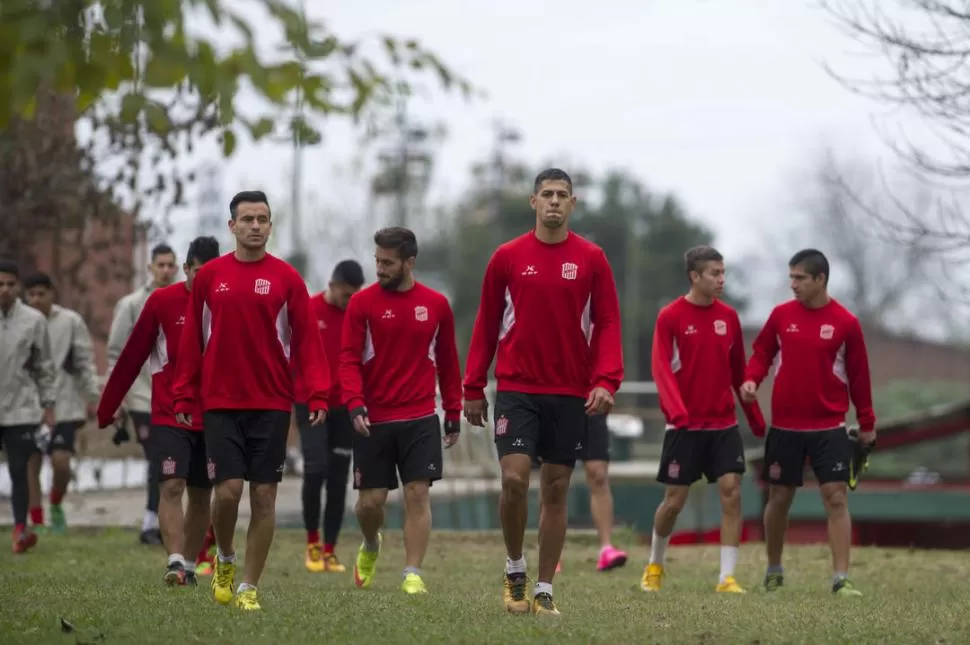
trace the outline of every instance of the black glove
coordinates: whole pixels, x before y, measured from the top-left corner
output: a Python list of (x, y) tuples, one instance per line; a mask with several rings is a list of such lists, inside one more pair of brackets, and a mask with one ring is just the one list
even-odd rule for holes
[(444, 431), (446, 435), (452, 435), (459, 434), (461, 430), (461, 424), (460, 420), (446, 420), (444, 424)]
[(115, 431), (112, 439), (112, 443), (117, 446), (121, 445), (123, 443), (130, 441), (130, 436), (126, 427), (128, 418), (126, 413), (122, 412), (115, 424)]
[(349, 413), (352, 421), (359, 417), (367, 417), (367, 410), (365, 406), (359, 406), (351, 409)]

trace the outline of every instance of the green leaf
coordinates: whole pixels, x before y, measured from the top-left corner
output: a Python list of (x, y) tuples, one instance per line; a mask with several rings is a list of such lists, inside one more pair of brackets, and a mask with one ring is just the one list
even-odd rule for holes
[(173, 88), (188, 76), (186, 67), (169, 57), (164, 57), (158, 54), (154, 54), (147, 60), (142, 80), (147, 86), (158, 88)]
[(221, 136), (222, 146), (222, 150), (224, 157), (231, 157), (236, 148), (237, 142), (235, 134), (232, 130), (227, 128), (223, 131)]
[(120, 113), (120, 117), (123, 122), (127, 124), (131, 124), (136, 123), (138, 118), (145, 106), (146, 102), (146, 97), (138, 93), (129, 93), (122, 96), (122, 103)]
[(274, 119), (265, 117), (260, 119), (255, 123), (250, 125), (250, 133), (254, 141), (258, 141), (273, 132), (275, 125)]

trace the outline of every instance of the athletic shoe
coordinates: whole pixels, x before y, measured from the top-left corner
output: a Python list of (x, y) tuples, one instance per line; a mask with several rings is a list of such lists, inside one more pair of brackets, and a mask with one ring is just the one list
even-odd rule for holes
[(603, 572), (624, 566), (627, 561), (627, 554), (620, 550), (616, 549), (612, 546), (606, 546), (601, 551), (597, 566), (597, 570)]
[(308, 571), (316, 573), (325, 571), (326, 565), (322, 551), (322, 546), (318, 543), (306, 545), (305, 558), (305, 566)]
[(744, 589), (740, 587), (733, 576), (727, 576), (724, 581), (719, 583), (716, 587), (716, 592), (727, 593), (745, 593)]
[(405, 593), (411, 594), (428, 593), (425, 584), (420, 576), (415, 573), (408, 573), (404, 578), (401, 588)]
[(171, 587), (174, 586), (180, 586), (185, 584), (186, 576), (184, 565), (180, 562), (174, 562), (169, 564), (163, 577), (165, 584)]
[(641, 581), (641, 589), (646, 592), (657, 592), (661, 591), (663, 579), (665, 575), (664, 566), (661, 564), (653, 563), (647, 565), (644, 570)]
[(524, 573), (514, 573), (510, 574), (506, 572), (503, 576), (503, 600), (507, 612), (523, 614), (530, 612), (530, 604), (527, 598), (527, 575)]
[(765, 578), (764, 585), (765, 590), (771, 592), (777, 590), (784, 585), (784, 576), (780, 573), (768, 573)]
[(26, 553), (29, 549), (34, 547), (38, 541), (38, 537), (36, 533), (29, 529), (15, 529), (12, 536), (12, 547), (13, 553), (18, 554)]
[[(235, 605), (236, 607), (245, 611), (257, 611), (261, 610), (261, 606), (258, 601), (256, 589), (248, 588), (237, 593), (235, 600)], [(217, 569), (220, 567), (217, 564)]]
[(560, 613), (556, 606), (551, 594), (545, 593), (540, 593), (535, 595), (532, 602), (532, 613), (537, 616), (541, 615), (552, 616), (560, 616)]
[(346, 573), (346, 567), (339, 560), (334, 552), (324, 552), (323, 557), (325, 565), (326, 571), (330, 573)]
[(356, 585), (361, 588), (365, 588), (369, 587), (373, 580), (376, 570), (376, 562), (380, 554), (383, 537), (380, 532), (378, 535), (378, 550), (375, 552), (366, 551), (363, 543), (360, 545), (354, 569), (354, 581)]
[(836, 595), (848, 597), (859, 597), (863, 595), (860, 591), (856, 589), (851, 581), (847, 578), (842, 578), (834, 583), (832, 591)]
[(214, 599), (221, 604), (226, 605), (232, 600), (234, 594), (233, 591), (234, 577), (236, 566), (234, 562), (222, 562), (217, 558), (211, 584)]
[(56, 505), (51, 505), (49, 509), (50, 513), (50, 529), (53, 534), (60, 535), (65, 535), (67, 527), (65, 516), (62, 506), (58, 504)]
[(196, 563), (195, 571), (195, 575), (200, 576), (211, 576), (214, 570), (213, 563), (208, 560), (204, 560)]

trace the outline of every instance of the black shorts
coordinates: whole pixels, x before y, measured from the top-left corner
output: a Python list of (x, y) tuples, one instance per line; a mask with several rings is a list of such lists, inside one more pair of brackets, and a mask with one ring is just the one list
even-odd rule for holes
[(76, 433), (85, 425), (85, 421), (67, 421), (57, 423), (52, 431), (51, 438), (47, 453), (49, 455), (56, 451), (66, 451), (75, 454), (75, 447)]
[(772, 427), (767, 434), (765, 445), (763, 480), (771, 484), (798, 487), (803, 486), (805, 465), (810, 465), (818, 482), (822, 484), (834, 482), (849, 482), (850, 466), (854, 445), (852, 440), (848, 435), (845, 427), (818, 431), (800, 431), (784, 430)]
[(204, 434), (207, 453), (207, 469), (208, 479), (215, 484), (231, 479), (243, 479), (252, 483), (278, 483), (282, 480), (285, 464), (290, 423), (290, 412), (277, 410), (212, 410), (204, 412), (203, 419)]
[(598, 414), (588, 417), (588, 435), (586, 444), (586, 448), (582, 457), (584, 462), (597, 461), (610, 461), (610, 436), (607, 421), (607, 415)]
[(544, 395), (502, 391), (497, 393), (495, 401), (495, 442), (499, 458), (512, 454), (528, 455), (535, 461), (573, 467), (577, 459), (584, 458), (589, 432), (589, 418), (585, 411), (585, 400), (580, 397), (556, 395)]
[(743, 475), (746, 469), (743, 441), (739, 430), (736, 426), (725, 430), (669, 430), (665, 432), (657, 481), (667, 485), (680, 485), (689, 486), (703, 477), (712, 484), (724, 475), (732, 473)]
[(207, 453), (204, 432), (169, 426), (153, 426), (151, 430), (154, 444), (154, 457), (160, 482), (172, 479), (182, 479), (186, 481), (187, 486), (207, 489), (212, 487), (207, 471)]
[(398, 473), (402, 484), (418, 481), (433, 482), (442, 479), (443, 459), (440, 417), (436, 414), (415, 420), (374, 424), (370, 428), (370, 436), (366, 437), (355, 431), (353, 441), (354, 488), (358, 490), (367, 489), (398, 489)]
[(327, 474), (331, 459), (345, 459), (349, 461), (352, 457), (355, 432), (348, 411), (344, 408), (329, 410), (324, 426), (311, 426), (309, 419), (309, 407), (303, 404), (295, 404), (295, 411), (300, 438), (301, 449), (304, 461), (304, 474)]

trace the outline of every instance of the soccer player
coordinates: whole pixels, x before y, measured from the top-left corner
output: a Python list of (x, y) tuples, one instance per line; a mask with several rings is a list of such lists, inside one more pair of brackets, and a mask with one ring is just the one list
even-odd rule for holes
[(41, 423), (49, 430), (55, 427), (56, 375), (51, 353), (47, 322), (41, 313), (18, 300), (20, 273), (16, 263), (0, 260), (0, 394), (0, 432), (11, 482), (11, 499), (14, 518), (12, 545), (14, 553), (24, 553), (37, 543), (37, 535), (27, 526), (28, 510), (28, 462), (39, 446), (38, 431)]
[[(220, 256), (218, 241), (212, 237), (198, 237), (190, 243), (183, 268), (187, 280), (154, 290), (148, 297), (107, 382), (97, 411), (99, 427), (104, 428), (112, 424), (123, 399), (147, 361), (152, 375), (151, 403), (152, 407), (153, 465), (160, 477), (159, 521), (168, 560), (163, 580), (169, 586), (197, 584), (194, 566), (183, 554), (195, 554), (200, 548), (209, 522), (211, 486), (207, 473), (206, 447), (202, 430), (202, 417), (198, 406), (193, 416), (193, 425), (188, 429), (177, 422), (173, 405), (172, 382), (179, 356), (179, 344), (186, 321), (186, 311), (195, 276), (202, 266)], [(182, 498), (187, 489), (187, 508), (183, 516)]]
[[(195, 275), (180, 344), (174, 389), (174, 407), (179, 422), (191, 426), (201, 402), (202, 421), (208, 458), (207, 473), (215, 488), (212, 517), (218, 552), (211, 586), (217, 603), (230, 604), (235, 594), (235, 605), (242, 610), (260, 610), (256, 589), (274, 538), (276, 492), (282, 477), (294, 394), (290, 353), (297, 352), (307, 387), (311, 424), (324, 422), (330, 385), (329, 370), (305, 282), (292, 266), (265, 251), (272, 228), (271, 212), (266, 195), (260, 191), (244, 191), (231, 198), (229, 227), (236, 240), (236, 250), (209, 262)], [(245, 480), (249, 482), (251, 514), (242, 580), (234, 595), (236, 556), (233, 539)]]
[(751, 402), (773, 363), (776, 367), (771, 400), (771, 426), (766, 437), (763, 478), (769, 485), (769, 498), (763, 513), (768, 567), (764, 585), (769, 592), (783, 585), (782, 555), (789, 511), (796, 489), (803, 485), (803, 471), (808, 460), (818, 483), (828, 519), (828, 531), (834, 569), (832, 592), (845, 596), (861, 596), (848, 577), (851, 540), (851, 521), (847, 505), (847, 488), (855, 445), (844, 427), (851, 400), (860, 428), (859, 441), (870, 446), (876, 437), (867, 349), (859, 320), (827, 292), (830, 264), (823, 253), (812, 248), (797, 252), (789, 261), (789, 275), (795, 299), (775, 307), (756, 339), (741, 393)]
[[(484, 427), (488, 417), (485, 395), (488, 369), (497, 350), (495, 373), (497, 381), (494, 430), (502, 477), (499, 511), (507, 552), (503, 596), (508, 612), (559, 615), (553, 599), (552, 580), (565, 541), (568, 486), (576, 460), (584, 455), (588, 434), (588, 415), (609, 413), (623, 376), (619, 305), (612, 270), (601, 248), (569, 231), (568, 220), (576, 202), (569, 175), (560, 169), (548, 169), (537, 175), (530, 201), (537, 214), (534, 230), (498, 247), (485, 272), (479, 308), (468, 353), (465, 377), (465, 415), (470, 424)], [(542, 462), (540, 473), (539, 569), (533, 600), (528, 600), (523, 541), (527, 518), (527, 497), (533, 456)]]
[(373, 582), (381, 544), (384, 509), (389, 490), (398, 488), (398, 473), (403, 484), (405, 561), (402, 590), (410, 594), (427, 592), (419, 571), (427, 550), (431, 527), (430, 485), (442, 477), (443, 460), (441, 424), (436, 408), (436, 372), (445, 416), (443, 445), (450, 447), (459, 439), (461, 407), (461, 376), (456, 345), (453, 313), (445, 296), (416, 281), (412, 274), (419, 248), (413, 231), (395, 226), (379, 231), (374, 235), (378, 283), (364, 289), (350, 299), (344, 324), (339, 371), (343, 397), (354, 425), (354, 487), (359, 491), (356, 514), (363, 536), (354, 569), (354, 584), (365, 589)]
[[(156, 546), (162, 542), (158, 519), (159, 491), (159, 474), (153, 469), (151, 425), (151, 402), (152, 380), (148, 365), (146, 365), (125, 398), (124, 405), (132, 421), (137, 439), (143, 450), (148, 467), (146, 511), (140, 535), (140, 543)], [(152, 277), (150, 282), (119, 300), (115, 307), (107, 344), (108, 372), (109, 376), (133, 328), (150, 293), (156, 289), (172, 284), (177, 272), (176, 256), (172, 248), (166, 244), (159, 244), (152, 249), (148, 269)]]
[[(304, 461), (302, 491), (303, 515), (307, 537), (305, 564), (307, 571), (341, 573), (346, 570), (334, 551), (343, 520), (354, 437), (353, 425), (341, 398), (338, 370), (344, 316), (350, 299), (365, 284), (362, 266), (354, 260), (344, 260), (334, 267), (327, 290), (310, 298), (330, 366), (332, 385), (329, 401), (329, 412), (323, 429), (310, 427), (306, 388), (296, 369), (295, 377), (297, 400), (295, 410)], [(323, 544), (320, 537), (321, 493), (326, 483), (326, 503), (323, 513)]]
[[(735, 396), (739, 397), (745, 370), (745, 347), (738, 312), (720, 300), (725, 282), (725, 269), (722, 255), (710, 246), (697, 246), (685, 252), (685, 270), (690, 283), (689, 292), (663, 308), (656, 319), (652, 351), (652, 375), (658, 389), (660, 406), (666, 420), (666, 428), (657, 480), (665, 485), (664, 497), (655, 514), (650, 557), (641, 579), (641, 589), (650, 592), (660, 591), (664, 574), (665, 552), (676, 521), (688, 498), (689, 487), (702, 477), (717, 485), (722, 509), (720, 575), (716, 592), (744, 593), (734, 577), (742, 528), (740, 485), (745, 469), (744, 446), (737, 422)], [(741, 403), (750, 428), (756, 436), (764, 436), (765, 422), (757, 401)]]
[[(24, 279), (23, 285), (27, 303), (46, 318), (56, 376), (57, 401), (55, 411), (57, 422), (53, 429), (48, 449), (53, 473), (50, 494), (50, 531), (62, 535), (66, 530), (65, 516), (61, 505), (71, 478), (71, 459), (75, 451), (75, 434), (84, 427), (86, 421), (94, 419), (100, 391), (94, 360), (93, 344), (87, 325), (78, 313), (54, 303), (56, 293), (52, 279), (47, 274), (37, 273)], [(40, 474), (44, 456), (38, 453), (31, 457), (29, 468), (31, 522), (37, 527), (44, 528), (44, 511), (41, 496)]]

